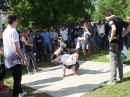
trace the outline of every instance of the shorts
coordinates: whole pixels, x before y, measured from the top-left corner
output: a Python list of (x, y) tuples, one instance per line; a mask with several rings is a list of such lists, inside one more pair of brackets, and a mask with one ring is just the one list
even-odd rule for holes
[(82, 49), (90, 49), (90, 43), (86, 44), (82, 44)]
[(4, 81), (3, 80), (5, 76), (5, 64), (0, 64), (0, 81)]
[(91, 41), (90, 39), (91, 43), (96, 44), (96, 40), (93, 38), (95, 37), (91, 37)]
[(77, 61), (76, 64), (70, 65), (65, 65), (64, 63), (64, 66), (68, 69), (72, 69), (72, 66), (76, 65), (75, 70), (76, 68), (76, 72), (77, 71), (79, 67), (79, 63)]

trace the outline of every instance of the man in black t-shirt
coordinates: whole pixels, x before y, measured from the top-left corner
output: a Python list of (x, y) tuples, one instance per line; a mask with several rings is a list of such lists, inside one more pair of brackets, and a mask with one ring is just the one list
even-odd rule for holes
[[(120, 81), (123, 81), (123, 65), (121, 57), (121, 52), (123, 49), (123, 41), (122, 37), (123, 37), (127, 34), (130, 29), (130, 28), (129, 24), (124, 21), (120, 18), (114, 15), (114, 11), (110, 9), (106, 9), (108, 10), (105, 10), (103, 14), (104, 14), (105, 18), (109, 21), (109, 25), (111, 29), (110, 30), (109, 45), (109, 53), (110, 57), (111, 73), (111, 79), (105, 84), (110, 85), (112, 85), (116, 83), (116, 67), (118, 67)], [(123, 28), (125, 28), (124, 31), (123, 33)]]

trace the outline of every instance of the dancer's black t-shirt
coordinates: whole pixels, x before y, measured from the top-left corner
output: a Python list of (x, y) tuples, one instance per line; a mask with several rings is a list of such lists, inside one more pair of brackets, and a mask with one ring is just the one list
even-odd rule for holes
[[(113, 25), (117, 26), (116, 27), (116, 32), (114, 37), (116, 37), (116, 38), (112, 40), (109, 44), (109, 51), (111, 52), (115, 52), (113, 53), (118, 52), (119, 52), (123, 50), (123, 41), (122, 36), (123, 28), (126, 28), (129, 24), (124, 21), (120, 18), (115, 16), (114, 16), (109, 19), (109, 23), (110, 27)], [(110, 31), (111, 33), (111, 30)]]

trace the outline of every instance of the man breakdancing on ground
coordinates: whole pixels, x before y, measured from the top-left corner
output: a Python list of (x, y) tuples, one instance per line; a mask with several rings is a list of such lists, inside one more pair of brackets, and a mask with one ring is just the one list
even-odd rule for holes
[(60, 61), (64, 64), (63, 71), (63, 77), (65, 77), (66, 69), (66, 68), (71, 69), (72, 69), (72, 70), (75, 75), (79, 75), (76, 71), (78, 70), (79, 66), (78, 62), (77, 61), (77, 60), (79, 56), (80, 48), (81, 40), (85, 40), (87, 38), (82, 37), (78, 37), (77, 41), (76, 50), (74, 54), (68, 55), (70, 54), (59, 55), (63, 48), (66, 47), (66, 44), (60, 40), (58, 40), (60, 43), (60, 48), (55, 51), (51, 56), (51, 59), (55, 61)]

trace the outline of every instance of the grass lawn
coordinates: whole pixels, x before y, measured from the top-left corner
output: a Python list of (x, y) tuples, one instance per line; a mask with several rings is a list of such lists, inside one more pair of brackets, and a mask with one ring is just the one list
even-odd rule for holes
[[(130, 96), (130, 89), (129, 91), (130, 83), (129, 85), (130, 81), (130, 73), (127, 73), (124, 78), (125, 78), (123, 83), (119, 83), (113, 86), (107, 86), (105, 85), (101, 86), (98, 88), (88, 93), (87, 93), (81, 97), (130, 97), (129, 94)], [(93, 52), (91, 52), (90, 57), (91, 55), (91, 59), (86, 59), (83, 61), (87, 60), (85, 61), (103, 62), (109, 62), (106, 58), (107, 53), (108, 55), (108, 51), (106, 48), (103, 53), (100, 53), (99, 48), (97, 48), (97, 51)], [(28, 87), (23, 85), (23, 90), (27, 91), (29, 94), (26, 96), (24, 97), (52, 97), (52, 96), (47, 94), (34, 89)], [(13, 83), (12, 77), (9, 70), (8, 69), (6, 73), (5, 84), (11, 86), (12, 88), (12, 83)], [(42, 70), (52, 67), (52, 63), (50, 62), (44, 62), (42, 63), (37, 63), (38, 67)], [(0, 94), (0, 97), (12, 97), (12, 89), (9, 92)], [(23, 75), (27, 74), (27, 71), (25, 67), (23, 67)], [(129, 64), (130, 62), (130, 58), (129, 56), (128, 60), (124, 61), (125, 64)], [(82, 60), (83, 56), (83, 55), (81, 52), (79, 59), (80, 60)], [(130, 52), (129, 50), (129, 54), (130, 56)]]

